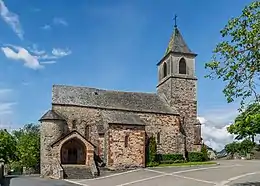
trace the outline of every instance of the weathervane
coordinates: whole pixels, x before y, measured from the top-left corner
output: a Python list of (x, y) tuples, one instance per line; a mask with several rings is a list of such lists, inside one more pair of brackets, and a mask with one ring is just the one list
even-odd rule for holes
[(174, 19), (175, 23), (174, 27), (177, 28), (177, 15), (175, 13)]

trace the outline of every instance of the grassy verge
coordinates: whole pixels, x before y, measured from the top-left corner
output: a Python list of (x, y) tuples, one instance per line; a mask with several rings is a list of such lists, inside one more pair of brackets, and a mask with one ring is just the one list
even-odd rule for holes
[(190, 162), (180, 163), (166, 164), (160, 164), (156, 166), (153, 167), (160, 167), (175, 166), (189, 166), (204, 165), (214, 165), (218, 164), (215, 162), (209, 161), (207, 162)]

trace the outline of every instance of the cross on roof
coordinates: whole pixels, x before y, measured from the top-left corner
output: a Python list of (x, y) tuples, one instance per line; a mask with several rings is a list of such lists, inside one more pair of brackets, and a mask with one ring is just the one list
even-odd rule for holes
[(177, 15), (175, 13), (174, 20), (175, 22), (174, 27), (177, 28)]

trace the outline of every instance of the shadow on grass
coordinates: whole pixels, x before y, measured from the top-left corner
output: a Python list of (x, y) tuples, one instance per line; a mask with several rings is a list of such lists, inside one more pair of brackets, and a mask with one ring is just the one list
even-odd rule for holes
[(7, 176), (6, 176), (2, 179), (0, 181), (0, 185), (3, 186), (10, 186), (11, 179), (14, 178), (19, 177), (16, 175), (9, 175)]
[(260, 182), (247, 182), (243, 183), (237, 183), (230, 185), (233, 186), (260, 186)]

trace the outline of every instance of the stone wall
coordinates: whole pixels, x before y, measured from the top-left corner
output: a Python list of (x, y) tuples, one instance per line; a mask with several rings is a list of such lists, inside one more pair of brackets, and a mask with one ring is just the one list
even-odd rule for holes
[[(184, 133), (186, 136), (186, 147), (188, 151), (195, 151), (200, 150), (199, 137), (200, 133), (199, 130), (201, 130), (200, 125), (197, 121), (197, 112), (196, 83), (196, 79), (187, 77), (184, 76), (180, 77), (177, 76), (168, 78), (167, 80), (158, 86), (157, 93), (163, 97), (166, 97), (167, 101), (172, 107), (177, 108), (180, 114), (181, 124), (180, 126), (183, 128)], [(197, 136), (195, 142), (195, 132)]]
[[(86, 138), (90, 140), (95, 146), (98, 146), (99, 142), (99, 140), (98, 142), (99, 136), (97, 126), (97, 124), (102, 123), (101, 113), (99, 109), (87, 108), (87, 107), (67, 106), (53, 105), (52, 109), (61, 115), (61, 116), (65, 118), (68, 124), (68, 129), (69, 131), (74, 130), (76, 130), (82, 135)], [(74, 122), (74, 127), (73, 125)]]
[[(140, 118), (144, 121), (145, 121), (146, 125), (145, 129), (148, 136), (154, 135), (157, 141), (157, 147), (158, 153), (163, 154), (178, 153), (182, 153), (184, 149), (184, 136), (181, 134), (180, 129), (180, 124), (179, 117), (177, 116), (172, 115), (154, 114), (146, 114), (142, 113), (144, 114), (139, 114)], [(158, 136), (159, 138), (159, 144), (158, 141)]]
[[(183, 127), (185, 131), (187, 138), (187, 150), (190, 151), (196, 151), (201, 149), (198, 149), (198, 145), (200, 142), (197, 135), (197, 139), (195, 139), (195, 132), (196, 130), (200, 129), (200, 125), (197, 120), (197, 108), (196, 85), (196, 81), (195, 79), (191, 79), (173, 78), (172, 81), (172, 100), (171, 104), (177, 107), (182, 119)], [(196, 134), (198, 135), (198, 131), (197, 130)]]
[(65, 123), (62, 121), (45, 121), (41, 123), (41, 140), (40, 138), (41, 144), (40, 158), (41, 164), (41, 174), (47, 176), (51, 174), (51, 162), (53, 158), (52, 154), (51, 145), (53, 143), (64, 133), (64, 129), (66, 128), (66, 123)]
[(84, 145), (85, 146), (84, 151), (85, 149), (86, 153), (84, 153), (86, 157), (85, 158), (85, 163), (87, 166), (91, 166), (94, 159), (94, 148), (92, 144), (91, 144), (83, 138), (76, 132), (73, 132), (73, 133), (57, 143), (53, 145), (52, 150), (52, 156), (54, 160), (59, 161), (61, 156), (61, 152), (63, 145), (64, 144), (68, 141), (72, 139), (76, 138), (81, 141)]
[[(180, 124), (179, 117), (174, 115), (163, 114), (145, 113), (134, 113), (138, 114), (145, 124), (148, 135), (157, 135), (158, 132), (160, 132), (161, 143), (158, 146), (158, 153), (169, 153), (182, 152), (184, 147), (183, 145), (184, 141), (183, 140), (183, 136), (180, 132)], [(72, 126), (71, 122), (75, 120), (77, 124), (76, 125), (77, 130), (83, 135), (85, 134), (85, 126), (87, 125), (91, 126), (89, 134), (91, 142), (98, 146), (104, 143), (104, 158), (106, 161), (106, 147), (107, 145), (105, 139), (102, 143), (102, 140), (99, 136), (96, 125), (102, 123), (101, 113), (106, 110), (103, 110), (84, 107), (66, 106), (53, 105), (53, 110), (59, 113), (66, 119), (68, 119), (68, 127), (70, 131)], [(114, 112), (121, 114), (128, 111), (119, 111), (115, 110)], [(107, 127), (107, 123), (104, 123), (106, 129)], [(99, 139), (101, 139), (101, 142), (98, 143)]]
[(117, 125), (119, 124), (113, 125), (111, 123), (108, 133), (109, 133), (109, 137), (108, 142), (109, 143), (108, 150), (108, 168), (113, 169), (121, 169), (133, 167), (144, 167), (145, 165), (145, 130), (144, 126)]

